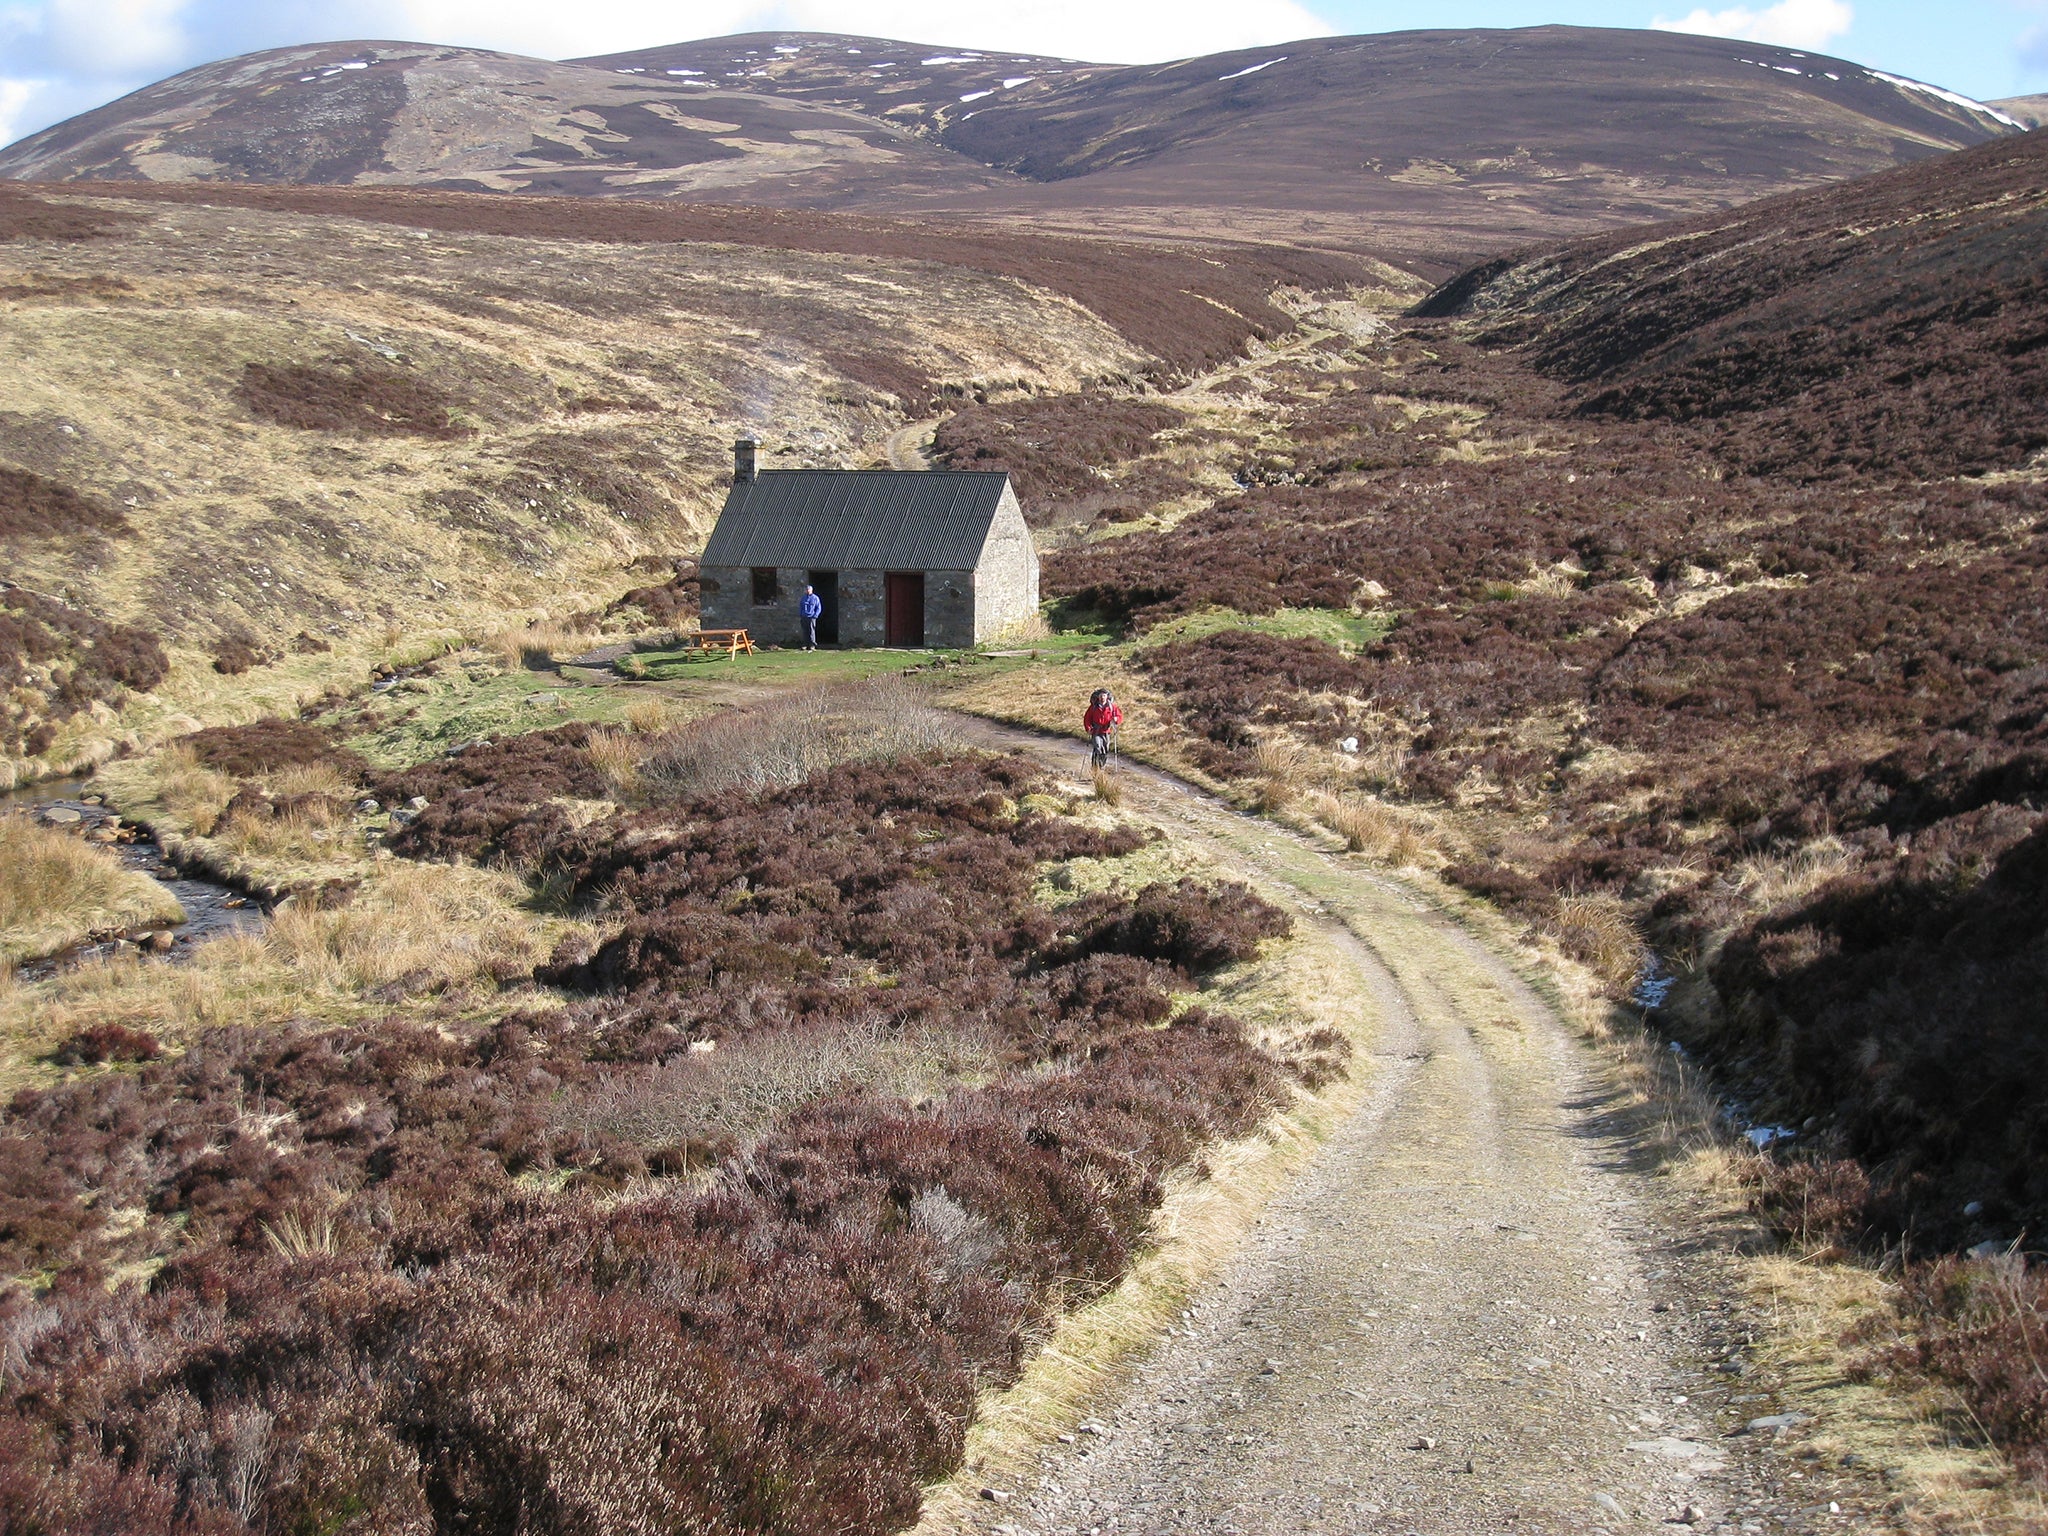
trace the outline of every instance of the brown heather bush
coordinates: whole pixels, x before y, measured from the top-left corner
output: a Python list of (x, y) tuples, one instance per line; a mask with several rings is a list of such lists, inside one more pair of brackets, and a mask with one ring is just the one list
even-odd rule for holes
[(674, 564), (674, 574), (668, 582), (628, 590), (606, 610), (607, 617), (616, 615), (635, 608), (653, 625), (678, 631), (692, 628), (697, 623), (701, 597), (697, 561), (680, 557)]
[(936, 456), (953, 470), (1007, 470), (1035, 527), (1085, 518), (1106, 505), (1134, 500), (1164, 500), (1188, 487), (1184, 476), (1162, 485), (1148, 478), (1144, 486), (1113, 486), (1100, 474), (1146, 454), (1157, 433), (1184, 423), (1183, 413), (1159, 401), (1086, 393), (969, 406), (938, 426), (933, 445)]
[(1847, 1158), (1801, 1155), (1785, 1157), (1759, 1156), (1744, 1163), (1741, 1173), (1755, 1188), (1750, 1206), (1780, 1238), (1802, 1250), (1853, 1248), (1867, 1233), (1876, 1215), (1874, 1191), (1869, 1176), (1860, 1164)]
[(84, 495), (64, 484), (30, 471), (0, 464), (0, 539), (26, 537), (32, 538), (75, 537), (89, 534), (120, 535), (132, 531), (124, 514), (96, 498)]
[(369, 792), (386, 805), (401, 806), (417, 795), (430, 801), (410, 824), (395, 831), (386, 844), (406, 857), (529, 863), (569, 828), (569, 818), (559, 807), (546, 803), (556, 798), (598, 799), (608, 794), (611, 785), (588, 750), (595, 728), (580, 723), (468, 746), (464, 750), (397, 772), (369, 776)]
[(153, 1035), (115, 1022), (104, 1022), (87, 1027), (68, 1038), (55, 1052), (55, 1060), (64, 1065), (100, 1064), (111, 1062), (139, 1062), (155, 1060), (162, 1054), (160, 1045)]
[(1457, 314), (1502, 276), (1516, 293), (1481, 321), (1484, 342), (1516, 347), (1544, 373), (1571, 386), (1567, 404), (1582, 416), (1706, 423), (1719, 456), (1747, 471), (1814, 477), (1873, 470), (1921, 478), (2013, 468), (2047, 444), (2048, 369), (2037, 340), (2048, 311), (2048, 290), (2035, 259), (2048, 225), (2031, 196), (2048, 170), (2048, 150), (2025, 139), (1991, 144), (1924, 165), (1698, 217), (1646, 240), (1640, 228), (1542, 254), (1540, 279), (1508, 259), (1464, 275), (1421, 307), (1422, 314)]
[(329, 730), (312, 721), (266, 717), (247, 724), (206, 728), (179, 738), (179, 745), (200, 766), (241, 780), (302, 768), (329, 768), (350, 783), (359, 782), (368, 767), (358, 755), (339, 746)]
[[(1044, 775), (1020, 759), (853, 761), (764, 797), (732, 792), (563, 837), (545, 855), (566, 900), (598, 901), (626, 926), (621, 941), (553, 968), (594, 995), (497, 1019), (212, 1031), (180, 1056), (16, 1096), (0, 1138), (0, 1270), (54, 1270), (48, 1291), (0, 1290), (10, 1405), (0, 1417), (0, 1523), (70, 1534), (133, 1517), (199, 1531), (475, 1529), (879, 1533), (914, 1518), (922, 1485), (955, 1465), (978, 1392), (1011, 1380), (1054, 1309), (1115, 1281), (1141, 1242), (1166, 1176), (1214, 1138), (1242, 1134), (1326, 1064), (1319, 1049), (1283, 1070), (1227, 1018), (1192, 1009), (1172, 1020), (1161, 959), (1196, 968), (1241, 958), (1286, 920), (1244, 891), (1162, 886), (1055, 917), (1029, 895), (1044, 859), (1129, 852), (1139, 841), (1021, 809)], [(562, 732), (497, 753), (538, 794), (567, 766)], [(719, 924), (746, 977), (695, 970), (680, 947)], [(467, 754), (422, 768), (471, 792), (517, 798)], [(147, 1289), (102, 1283), (113, 1265), (169, 1259)], [(291, 909), (279, 920), (329, 931), (359, 914)], [(816, 957), (813, 965), (751, 965), (749, 945)]]
[(1904, 1278), (1902, 1310), (1914, 1327), (1914, 1338), (1890, 1352), (1890, 1364), (1903, 1365), (1948, 1383), (1963, 1401), (1973, 1428), (2007, 1451), (2023, 1477), (2048, 1484), (2048, 1272), (2016, 1251), (1994, 1258), (1968, 1261), (1953, 1259), (1908, 1267)]
[(212, 666), (215, 671), (228, 676), (239, 676), (259, 666), (267, 665), (275, 658), (262, 648), (256, 638), (245, 629), (231, 626), (217, 639)]
[(101, 702), (118, 706), (129, 691), (148, 692), (166, 677), (170, 664), (157, 636), (141, 629), (109, 623), (43, 595), (0, 581), (0, 752), (41, 755), (55, 742), (57, 726)]
[(114, 237), (138, 228), (145, 220), (132, 213), (86, 206), (67, 200), (53, 201), (31, 195), (17, 183), (0, 183), (0, 241), (29, 240), (79, 241)]
[(406, 435), (449, 440), (469, 435), (471, 430), (454, 423), (449, 412), (455, 401), (422, 379), (396, 368), (362, 362), (332, 360), (319, 364), (246, 364), (235, 396), (253, 415), (276, 424), (304, 430), (347, 431), (383, 436)]

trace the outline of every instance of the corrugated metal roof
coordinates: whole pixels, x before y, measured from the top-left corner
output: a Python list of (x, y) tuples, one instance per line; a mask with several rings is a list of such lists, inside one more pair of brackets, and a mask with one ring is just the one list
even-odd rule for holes
[(707, 566), (798, 566), (827, 569), (970, 570), (976, 566), (1009, 477), (1003, 472), (926, 471), (771, 470), (734, 485), (700, 560)]

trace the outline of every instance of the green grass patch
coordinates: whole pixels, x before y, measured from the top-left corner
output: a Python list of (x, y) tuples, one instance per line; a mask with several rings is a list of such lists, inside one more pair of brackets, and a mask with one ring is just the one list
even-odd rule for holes
[(857, 679), (908, 670), (940, 658), (955, 660), (968, 653), (945, 650), (856, 649), (766, 650), (735, 657), (722, 652), (687, 649), (638, 651), (622, 661), (619, 670), (626, 677), (655, 682), (692, 681), (700, 680), (733, 683), (758, 682), (766, 687)]
[(407, 679), (388, 692), (370, 695), (363, 706), (372, 721), (345, 740), (347, 745), (382, 767), (404, 767), (440, 753), (459, 742), (522, 733), (576, 721), (612, 722), (621, 719), (634, 698), (627, 690), (578, 682), (566, 675), (528, 670), (507, 671), (493, 666), (462, 667), (446, 664), (438, 675)]
[(1225, 608), (1209, 608), (1156, 624), (1146, 632), (1141, 643), (1147, 647), (1179, 641), (1193, 640), (1227, 630), (1249, 630), (1285, 638), (1317, 638), (1349, 654), (1378, 642), (1394, 627), (1393, 615), (1375, 610), (1364, 614), (1324, 608), (1282, 608), (1271, 614), (1252, 615)]

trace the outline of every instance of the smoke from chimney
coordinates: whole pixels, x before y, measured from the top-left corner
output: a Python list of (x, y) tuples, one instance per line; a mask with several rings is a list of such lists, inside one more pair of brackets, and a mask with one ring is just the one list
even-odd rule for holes
[(759, 445), (758, 440), (750, 435), (737, 440), (734, 445), (734, 484), (752, 483), (757, 477), (757, 457)]

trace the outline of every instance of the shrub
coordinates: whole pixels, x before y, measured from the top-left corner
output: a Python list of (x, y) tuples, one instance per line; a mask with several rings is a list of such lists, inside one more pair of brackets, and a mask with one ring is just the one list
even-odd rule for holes
[(1894, 1351), (1892, 1358), (1948, 1382), (1962, 1396), (1974, 1425), (2008, 1452), (2024, 1477), (2048, 1481), (2048, 1340), (2048, 1273), (2016, 1253), (1988, 1260), (1949, 1260), (1909, 1267), (1904, 1278), (1902, 1309), (1915, 1326), (1916, 1338)]
[(259, 666), (266, 665), (273, 659), (261, 646), (254, 636), (237, 626), (224, 631), (217, 641), (212, 665), (216, 672), (230, 676), (239, 676)]
[(369, 791), (387, 805), (402, 805), (418, 796), (430, 802), (411, 822), (392, 833), (387, 845), (404, 856), (423, 859), (501, 859), (520, 864), (530, 863), (570, 829), (567, 815), (548, 802), (557, 798), (602, 799), (611, 785), (588, 750), (595, 731), (579, 723), (471, 745), (458, 752), (402, 771), (370, 776)]
[(202, 767), (236, 778), (251, 778), (294, 769), (329, 768), (350, 782), (359, 782), (368, 767), (358, 755), (339, 746), (328, 729), (312, 721), (266, 717), (246, 724), (205, 728), (180, 738), (178, 746)]
[(695, 559), (679, 558), (674, 564), (674, 574), (667, 583), (630, 589), (606, 609), (607, 616), (616, 615), (630, 608), (639, 610), (653, 625), (671, 629), (686, 629), (696, 622), (700, 606), (699, 572)]
[(470, 429), (456, 424), (450, 414), (453, 399), (418, 377), (392, 367), (334, 360), (321, 364), (246, 364), (235, 396), (255, 417), (300, 430), (349, 431), (373, 435), (408, 435), (447, 440), (470, 435)]
[(1800, 1247), (1852, 1245), (1864, 1236), (1873, 1216), (1873, 1189), (1867, 1172), (1855, 1161), (1841, 1158), (1796, 1156), (1788, 1158), (1759, 1157), (1747, 1172), (1757, 1187), (1751, 1207), (1779, 1237)]
[(89, 534), (121, 535), (133, 531), (124, 514), (96, 498), (84, 495), (68, 486), (31, 471), (0, 465), (0, 538), (20, 537), (43, 538)]
[(162, 1055), (159, 1043), (151, 1034), (113, 1022), (105, 1022), (90, 1026), (67, 1039), (55, 1052), (55, 1059), (62, 1064), (69, 1065), (151, 1061)]
[[(605, 899), (638, 938), (583, 967), (588, 984), (663, 977), (663, 990), (478, 1021), (467, 1007), (427, 1028), (398, 1020), (209, 1031), (179, 1057), (15, 1096), (0, 1135), (0, 1265), (58, 1270), (49, 1292), (0, 1296), (11, 1340), (0, 1513), (184, 1508), (194, 1530), (474, 1528), (886, 1532), (914, 1518), (922, 1486), (957, 1463), (978, 1393), (1011, 1380), (1056, 1307), (1115, 1281), (1141, 1242), (1168, 1175), (1214, 1138), (1245, 1133), (1285, 1098), (1285, 1071), (1229, 1019), (1194, 1008), (1169, 1023), (1162, 966), (1116, 953), (1074, 959), (1029, 890), (1044, 859), (1129, 852), (1138, 841), (1021, 809), (1043, 774), (1016, 759), (853, 761), (768, 796), (727, 795), (587, 828), (553, 853), (569, 899)], [(422, 891), (396, 889), (385, 914), (283, 912), (271, 933), (311, 967), (372, 955), (386, 967), (448, 928)], [(1243, 948), (1244, 897), (1171, 888), (1151, 897), (1134, 935), (1193, 964)], [(746, 984), (713, 984), (725, 957), (774, 941), (789, 918), (832, 982), (803, 967), (758, 967)], [(169, 1256), (148, 1289), (101, 1284), (108, 1266)], [(560, 736), (503, 754), (508, 768), (552, 760)], [(431, 770), (484, 778), (467, 752)], [(1111, 924), (1125, 903), (1095, 898), (1089, 920)], [(110, 1214), (150, 1210), (141, 1228)]]
[(155, 687), (168, 672), (168, 659), (157, 636), (141, 629), (107, 623), (79, 609), (21, 588), (0, 584), (0, 751), (26, 750), (29, 755), (43, 755), (55, 741), (56, 725), (92, 708), (95, 703), (120, 704), (126, 690), (145, 691)]
[[(953, 470), (1007, 470), (1034, 527), (1083, 518), (1136, 489), (1107, 482), (1103, 473), (1145, 455), (1159, 432), (1184, 423), (1183, 413), (1159, 401), (1088, 393), (970, 406), (941, 423), (934, 437), (934, 453)], [(1191, 484), (1182, 476), (1148, 486), (1153, 500), (1163, 500)]]
[(1289, 916), (1259, 899), (1248, 887), (1230, 882), (1210, 889), (1185, 878), (1174, 885), (1156, 884), (1145, 887), (1129, 905), (1077, 936), (1076, 951), (1080, 954), (1123, 954), (1171, 965), (1187, 974), (1199, 974), (1253, 958), (1261, 941), (1292, 932)]
[(816, 687), (746, 709), (726, 711), (680, 727), (655, 742), (642, 761), (640, 773), (651, 794), (668, 800), (700, 796), (735, 788), (757, 790), (796, 784), (841, 762), (894, 757), (941, 747), (953, 734), (945, 720), (917, 688), (896, 678)]

